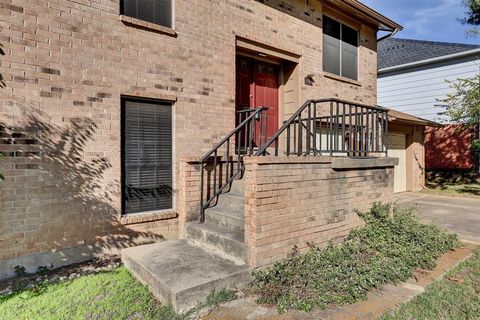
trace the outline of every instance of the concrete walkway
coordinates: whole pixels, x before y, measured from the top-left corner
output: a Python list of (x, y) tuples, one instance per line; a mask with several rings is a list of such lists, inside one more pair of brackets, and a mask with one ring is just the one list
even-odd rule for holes
[(398, 203), (402, 205), (417, 207), (426, 221), (430, 221), (438, 224), (449, 230), (458, 234), (460, 238), (480, 244), (480, 199), (465, 198), (448, 196), (432, 195), (421, 193), (401, 193), (396, 196)]

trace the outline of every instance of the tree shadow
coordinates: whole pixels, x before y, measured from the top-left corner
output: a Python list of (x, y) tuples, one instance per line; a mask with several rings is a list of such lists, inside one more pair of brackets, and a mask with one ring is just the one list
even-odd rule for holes
[[(120, 221), (120, 181), (112, 177), (118, 176), (109, 160), (104, 156), (102, 151), (108, 144), (93, 143), (96, 137), (101, 137), (102, 132), (97, 124), (87, 117), (83, 117), (66, 120), (59, 124), (55, 123), (43, 112), (31, 106), (21, 108), (22, 118), (20, 122), (0, 120), (0, 150), (6, 157), (0, 164), (5, 175), (5, 181), (1, 184), (0, 203), (3, 213), (0, 229), (7, 240), (15, 240), (14, 248), (5, 248), (16, 251), (18, 256), (86, 245), (94, 254), (109, 253), (118, 253), (118, 249), (164, 240), (163, 236), (137, 228), (123, 225)], [(19, 237), (19, 233), (24, 233), (24, 237)]]

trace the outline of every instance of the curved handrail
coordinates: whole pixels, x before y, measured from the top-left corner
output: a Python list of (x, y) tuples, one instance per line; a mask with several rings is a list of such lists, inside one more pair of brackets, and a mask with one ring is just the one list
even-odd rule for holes
[[(256, 108), (254, 113), (253, 113), (239, 124), (239, 125), (228, 134), (218, 143), (208, 152), (201, 158), (200, 162), (204, 162), (217, 150), (230, 139), (248, 123), (262, 112), (269, 109), (266, 107), (259, 107), (261, 108)], [(248, 110), (243, 110), (246, 111), (250, 111)]]
[[(241, 150), (241, 143), (237, 140), (237, 146), (238, 152), (236, 156), (236, 160), (230, 160), (230, 148), (231, 140), (236, 138), (239, 140), (242, 133), (246, 137), (248, 132), (250, 136), (248, 141), (250, 145), (249, 155), (253, 154), (252, 142), (254, 138), (253, 135), (254, 121), (258, 120), (262, 123), (262, 115), (269, 108), (265, 107), (261, 107), (253, 109), (243, 110), (238, 114), (251, 114), (239, 124), (208, 152), (200, 160), (201, 171), (200, 196), (200, 222), (205, 222), (205, 210), (210, 207), (211, 203), (229, 187), (235, 179), (237, 179), (242, 174), (244, 167)], [(218, 156), (219, 150), (226, 144), (226, 177), (225, 182), (219, 183), (222, 185), (217, 186), (217, 174)], [(205, 178), (206, 162), (213, 156), (213, 187), (212, 194), (204, 199), (205, 185)], [(236, 163), (237, 173), (229, 172), (230, 163)]]

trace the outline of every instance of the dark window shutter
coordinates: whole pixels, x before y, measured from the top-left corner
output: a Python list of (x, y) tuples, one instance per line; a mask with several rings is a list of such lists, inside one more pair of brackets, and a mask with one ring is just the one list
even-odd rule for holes
[(172, 0), (121, 0), (121, 13), (128, 16), (145, 21), (158, 24), (167, 27), (172, 27)]
[(171, 209), (173, 205), (172, 200), (172, 117), (171, 104), (162, 102), (151, 102), (126, 99), (123, 102), (123, 194), (123, 207), (126, 214), (158, 210)]

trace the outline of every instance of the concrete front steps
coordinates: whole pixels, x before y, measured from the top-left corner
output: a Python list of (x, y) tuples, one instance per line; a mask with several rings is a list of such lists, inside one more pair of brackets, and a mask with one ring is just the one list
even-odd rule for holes
[(172, 304), (176, 311), (181, 312), (187, 311), (203, 301), (212, 291), (227, 288), (240, 288), (250, 279), (251, 269), (245, 262), (244, 227), (244, 196), (243, 181), (238, 180), (233, 183), (229, 192), (220, 196), (217, 204), (206, 210), (206, 221), (202, 224), (194, 222), (186, 224), (186, 240), (169, 241), (130, 248), (122, 250), (122, 259), (126, 268), (141, 282), (147, 285), (156, 298), (162, 302)]

